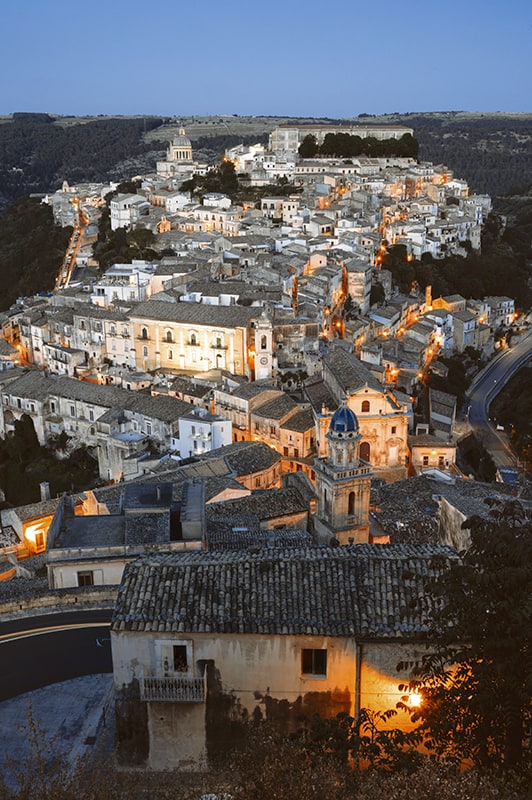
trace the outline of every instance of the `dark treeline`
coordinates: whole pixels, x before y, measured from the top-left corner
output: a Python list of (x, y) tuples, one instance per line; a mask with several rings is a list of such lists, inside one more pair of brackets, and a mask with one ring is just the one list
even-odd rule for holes
[(72, 228), (62, 228), (54, 224), (52, 208), (34, 198), (22, 197), (11, 205), (0, 219), (0, 309), (6, 309), (20, 296), (30, 296), (40, 291), (47, 291), (53, 288), (69, 243)]
[(88, 180), (103, 181), (108, 180), (119, 162), (149, 151), (152, 147), (143, 141), (143, 133), (162, 124), (162, 119), (152, 118), (97, 118), (77, 124), (66, 125), (45, 114), (31, 114), (15, 113), (11, 121), (0, 124), (0, 210), (22, 195), (33, 193), (44, 193), (59, 188), (63, 180), (71, 182)]
[(358, 156), (377, 157), (391, 157), (395, 156), (416, 158), (418, 153), (418, 144), (415, 138), (410, 134), (406, 134), (399, 138), (377, 139), (373, 137), (362, 137), (345, 133), (327, 133), (322, 144), (318, 145), (316, 138), (312, 133), (305, 136), (299, 148), (299, 155), (303, 158), (312, 158), (317, 156), (349, 158)]
[(465, 119), (461, 116), (450, 113), (446, 117), (427, 114), (399, 116), (396, 121), (413, 126), (419, 145), (419, 158), (437, 164), (444, 164), (454, 171), (455, 176), (466, 179), (472, 191), (496, 196), (508, 193), (515, 187), (523, 187), (532, 184), (532, 119), (518, 119), (514, 117), (492, 116), (488, 115)]

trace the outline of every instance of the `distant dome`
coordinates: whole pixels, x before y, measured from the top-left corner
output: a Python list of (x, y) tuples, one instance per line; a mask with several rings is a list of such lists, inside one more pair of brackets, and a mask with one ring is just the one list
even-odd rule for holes
[(191, 148), (191, 143), (190, 139), (186, 136), (184, 128), (180, 128), (178, 135), (174, 137), (172, 143), (174, 147)]
[(342, 405), (333, 415), (330, 423), (329, 432), (337, 434), (347, 434), (358, 433), (359, 428), (357, 418), (353, 411), (346, 405)]

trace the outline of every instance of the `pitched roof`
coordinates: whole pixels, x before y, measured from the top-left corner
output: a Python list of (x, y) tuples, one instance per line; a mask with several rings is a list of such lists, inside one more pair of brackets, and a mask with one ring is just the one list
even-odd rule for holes
[(286, 488), (254, 491), (249, 495), (238, 498), (211, 504), (206, 508), (206, 516), (208, 520), (213, 520), (236, 514), (255, 515), (261, 520), (266, 520), (294, 514), (308, 512), (308, 504), (303, 498), (297, 489), (293, 487)]
[(182, 302), (178, 303), (150, 300), (138, 304), (130, 313), (131, 319), (143, 319), (164, 322), (188, 323), (192, 325), (203, 325), (224, 327), (228, 328), (245, 327), (249, 324), (250, 320), (258, 317), (263, 309), (252, 307), (207, 305), (202, 303), (190, 303)]
[(411, 603), (423, 592), (423, 579), (438, 570), (433, 563), (435, 555), (447, 560), (458, 556), (453, 548), (437, 545), (362, 545), (342, 547), (311, 547), (267, 549), (256, 552), (243, 551), (191, 552), (152, 555), (137, 560), (126, 567), (116, 603), (111, 625), (113, 631), (287, 634), (370, 637), (375, 638), (412, 638), (426, 630), (422, 611)]
[(347, 394), (365, 386), (382, 393), (384, 391), (382, 386), (372, 374), (367, 366), (354, 356), (350, 355), (341, 348), (334, 348), (327, 353), (323, 360), (325, 368), (331, 372)]

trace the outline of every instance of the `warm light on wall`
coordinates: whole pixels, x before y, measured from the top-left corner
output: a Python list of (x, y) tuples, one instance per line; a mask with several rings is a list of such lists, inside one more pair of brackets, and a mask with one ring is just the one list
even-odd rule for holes
[(46, 548), (46, 536), (52, 517), (48, 516), (27, 526), (24, 530), (24, 539), (29, 549), (34, 552), (43, 552)]
[(410, 707), (415, 708), (419, 708), (422, 703), (422, 698), (420, 694), (416, 692), (411, 692), (407, 697), (407, 702)]

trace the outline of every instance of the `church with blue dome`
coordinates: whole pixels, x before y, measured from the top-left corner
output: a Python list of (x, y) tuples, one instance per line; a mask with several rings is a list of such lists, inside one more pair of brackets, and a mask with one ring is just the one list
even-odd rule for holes
[(344, 401), (332, 416), (326, 437), (327, 443), (327, 453), (325, 457), (316, 459), (314, 463), (316, 491), (316, 509), (314, 517), (314, 532), (316, 540), (320, 543), (329, 543), (336, 541), (341, 544), (358, 543), (365, 543), (369, 541), (369, 509), (371, 480), (373, 476), (371, 465), (360, 458), (360, 446), (361, 436), (357, 417)]

